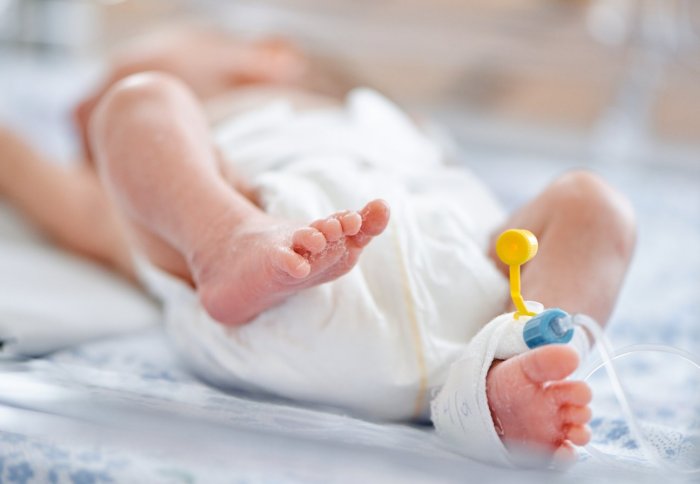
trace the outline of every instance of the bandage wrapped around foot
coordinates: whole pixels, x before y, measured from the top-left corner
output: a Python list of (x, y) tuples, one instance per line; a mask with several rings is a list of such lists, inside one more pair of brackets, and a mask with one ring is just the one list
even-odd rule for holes
[[(505, 360), (530, 350), (523, 337), (524, 326), (532, 318), (527, 316), (514, 317), (515, 313), (508, 313), (499, 316), (492, 320), (472, 339), (463, 356), (451, 365), (446, 382), (431, 404), (431, 417), (437, 432), (458, 452), (475, 459), (504, 466), (512, 466), (513, 464), (496, 428), (490, 411), (486, 390), (486, 378), (494, 360)], [(581, 353), (585, 353), (587, 349), (586, 337), (577, 330), (571, 343)], [(526, 307), (534, 313), (542, 313), (543, 307), (540, 303), (528, 302)]]

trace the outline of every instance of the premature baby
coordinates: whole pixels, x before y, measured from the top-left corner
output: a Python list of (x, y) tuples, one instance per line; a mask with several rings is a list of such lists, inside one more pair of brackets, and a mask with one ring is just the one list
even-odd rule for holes
[(524, 227), (538, 236), (542, 254), (523, 271), (528, 297), (545, 305), (588, 314), (604, 323), (610, 315), (634, 246), (634, 222), (628, 202), (592, 173), (568, 172), (514, 214), (507, 217), (485, 187), (464, 169), (446, 164), (438, 147), (402, 112), (373, 90), (355, 89), (343, 101), (323, 93), (329, 78), (313, 71), (310, 60), (280, 40), (244, 43), (215, 35), (179, 31), (153, 40), (150, 48), (121, 55), (108, 82), (77, 109), (77, 119), (85, 135), (88, 164), (66, 169), (47, 162), (9, 132), (0, 130), (0, 192), (67, 248), (103, 261), (144, 286), (163, 301), (168, 332), (199, 374), (218, 385), (264, 391), (299, 400), (339, 406), (365, 416), (388, 419), (430, 419), (468, 456), (508, 464), (508, 449), (526, 445), (566, 458), (589, 440), (590, 390), (585, 383), (566, 379), (578, 366), (578, 353), (569, 346), (546, 346), (502, 360), (482, 356), (490, 321), (509, 310), (506, 268), (496, 259), (493, 240), (504, 227)]

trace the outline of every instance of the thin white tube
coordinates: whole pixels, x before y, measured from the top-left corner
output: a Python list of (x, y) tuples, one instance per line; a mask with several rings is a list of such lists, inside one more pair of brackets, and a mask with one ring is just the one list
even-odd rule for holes
[[(641, 430), (638, 421), (631, 408), (626, 393), (613, 364), (613, 360), (635, 352), (662, 352), (676, 355), (686, 360), (700, 370), (700, 364), (692, 354), (676, 348), (654, 345), (641, 345), (623, 348), (617, 353), (612, 350), (610, 343), (599, 324), (591, 318), (582, 314), (574, 314), (573, 319), (573, 324), (581, 326), (590, 332), (594, 337), (602, 362), (593, 369), (585, 376), (584, 380), (588, 380), (595, 371), (604, 366), (610, 380), (613, 391), (619, 403), (632, 435), (642, 450), (647, 459), (659, 467), (670, 472), (685, 474), (695, 474), (700, 473), (700, 468), (690, 469), (680, 469), (671, 465), (659, 456), (650, 445)], [(590, 444), (586, 448), (592, 455), (619, 466), (620, 462), (611, 458)]]

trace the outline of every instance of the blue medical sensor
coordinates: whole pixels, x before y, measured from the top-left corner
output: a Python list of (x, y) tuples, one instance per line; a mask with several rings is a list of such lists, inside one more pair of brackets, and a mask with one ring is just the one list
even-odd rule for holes
[(523, 331), (523, 338), (525, 342), (530, 349), (549, 344), (565, 344), (572, 340), (574, 329), (572, 317), (563, 310), (556, 308), (548, 309), (533, 317), (525, 324)]

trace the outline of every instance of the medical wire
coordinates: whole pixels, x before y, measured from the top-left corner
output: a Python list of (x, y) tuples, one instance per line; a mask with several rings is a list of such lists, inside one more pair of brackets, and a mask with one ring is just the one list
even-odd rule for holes
[[(643, 352), (662, 352), (679, 356), (700, 370), (700, 362), (690, 353), (673, 347), (657, 345), (638, 345), (623, 348), (617, 351), (613, 350), (610, 342), (600, 326), (594, 319), (582, 314), (575, 314), (571, 317), (572, 324), (582, 327), (591, 333), (596, 343), (601, 360), (584, 378), (586, 382), (599, 368), (604, 367), (610, 380), (613, 390), (629, 428), (631, 434), (637, 442), (646, 458), (659, 467), (670, 472), (685, 474), (695, 474), (700, 473), (700, 468), (682, 469), (671, 465), (657, 454), (642, 433), (639, 422), (632, 410), (625, 390), (621, 382), (613, 361), (629, 354)], [(606, 454), (590, 444), (584, 448), (592, 455), (615, 465), (620, 465), (620, 461), (612, 459)]]

